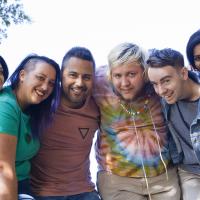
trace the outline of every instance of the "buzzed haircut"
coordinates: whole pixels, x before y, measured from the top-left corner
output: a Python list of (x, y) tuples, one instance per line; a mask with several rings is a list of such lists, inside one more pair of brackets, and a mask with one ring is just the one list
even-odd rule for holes
[(86, 60), (90, 62), (92, 62), (94, 71), (95, 71), (95, 62), (92, 54), (89, 49), (88, 49), (84, 47), (74, 47), (70, 49), (64, 56), (62, 62), (61, 70), (62, 72), (65, 67), (66, 62), (71, 58), (74, 57), (81, 59)]

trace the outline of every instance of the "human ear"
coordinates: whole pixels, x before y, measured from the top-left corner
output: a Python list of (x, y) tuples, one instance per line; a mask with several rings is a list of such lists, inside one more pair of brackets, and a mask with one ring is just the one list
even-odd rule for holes
[(25, 69), (21, 70), (19, 74), (19, 78), (20, 82), (23, 82), (25, 78), (26, 71), (24, 70)]
[(180, 75), (183, 80), (187, 80), (188, 78), (188, 69), (185, 67), (183, 67), (180, 72)]

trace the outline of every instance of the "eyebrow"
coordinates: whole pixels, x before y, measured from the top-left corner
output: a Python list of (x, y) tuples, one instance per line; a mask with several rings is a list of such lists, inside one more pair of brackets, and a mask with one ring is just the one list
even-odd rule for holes
[[(159, 82), (163, 82), (165, 79), (173, 77), (171, 75), (167, 75), (163, 77), (159, 80)], [(156, 84), (156, 82), (152, 81), (150, 81), (151, 83)]]
[(160, 79), (161, 82), (166, 79), (169, 78), (173, 77), (171, 75), (167, 75), (163, 77)]
[(51, 81), (55, 82), (56, 80), (57, 79), (53, 79), (47, 78), (49, 77), (45, 74), (41, 72), (39, 72), (38, 75), (44, 76), (44, 77), (49, 79)]
[[(71, 74), (69, 73), (81, 74), (79, 72), (75, 71), (68, 71), (67, 73)], [(85, 75), (92, 76), (94, 74), (90, 73), (84, 73), (80, 75)]]

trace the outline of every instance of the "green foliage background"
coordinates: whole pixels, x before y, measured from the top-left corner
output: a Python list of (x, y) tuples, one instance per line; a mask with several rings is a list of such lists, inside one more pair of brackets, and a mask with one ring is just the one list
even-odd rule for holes
[(7, 31), (10, 25), (14, 24), (31, 23), (31, 18), (24, 12), (24, 8), (22, 3), (21, 0), (0, 0), (0, 45), (2, 41), (2, 40), (8, 37)]

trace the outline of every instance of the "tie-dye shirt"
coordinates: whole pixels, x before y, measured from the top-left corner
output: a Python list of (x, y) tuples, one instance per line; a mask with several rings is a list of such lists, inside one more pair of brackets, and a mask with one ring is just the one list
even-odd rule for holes
[[(165, 172), (165, 169), (169, 164), (170, 159), (168, 145), (168, 134), (162, 113), (159, 97), (154, 92), (150, 85), (144, 88), (143, 94), (130, 104), (128, 108), (126, 108), (127, 105), (122, 104), (118, 96), (114, 93), (110, 83), (107, 81), (105, 73), (107, 68), (104, 66), (97, 69), (94, 95), (101, 112), (101, 126), (96, 145), (96, 154), (99, 170), (104, 170), (120, 176), (133, 177), (144, 177), (143, 166), (147, 177), (151, 177), (156, 176)], [(130, 114), (131, 111), (138, 114)]]

